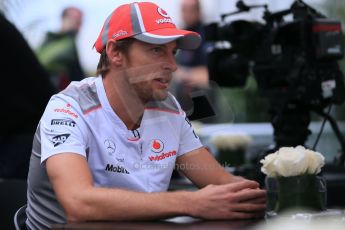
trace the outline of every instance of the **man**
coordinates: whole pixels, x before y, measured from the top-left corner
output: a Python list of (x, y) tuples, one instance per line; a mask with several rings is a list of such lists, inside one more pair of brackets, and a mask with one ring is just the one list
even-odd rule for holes
[(50, 78), (52, 82), (58, 90), (63, 90), (72, 81), (78, 81), (83, 79), (84, 75), (79, 59), (75, 40), (81, 26), (83, 16), (82, 11), (75, 7), (68, 7), (63, 10), (61, 17), (61, 28), (59, 32), (55, 33), (51, 32), (47, 33), (46, 39), (40, 47), (37, 52), (40, 61), (45, 67), (50, 74)]
[[(180, 50), (177, 55), (176, 59), (178, 64), (178, 68), (174, 75), (174, 80), (171, 85), (171, 91), (178, 101), (184, 111), (186, 111), (188, 117), (193, 120), (200, 119), (204, 122), (210, 122), (219, 121), (217, 104), (216, 99), (216, 92), (214, 88), (209, 85), (209, 78), (207, 66), (207, 49), (209, 45), (204, 40), (197, 49), (191, 50)], [(204, 38), (206, 34), (204, 26), (202, 23), (202, 18), (201, 5), (199, 0), (182, 0), (180, 5), (181, 9), (181, 16), (185, 29), (199, 33), (202, 38)]]
[[(196, 87), (207, 87), (209, 78), (208, 79), (207, 60), (207, 47), (205, 43), (202, 43), (197, 49), (193, 50), (181, 50), (178, 54), (177, 58), (179, 66), (179, 68), (176, 72), (176, 76), (179, 80), (183, 82), (189, 86)], [(198, 33), (203, 37), (205, 36), (205, 30), (202, 24), (202, 20), (201, 7), (199, 0), (182, 0), (181, 5), (181, 14), (184, 25), (187, 30), (194, 31)]]
[[(250, 218), (261, 216), (265, 207), (265, 191), (259, 189), (258, 183), (229, 175), (221, 167), (201, 144), (198, 137), (194, 133), (188, 120), (176, 101), (167, 91), (172, 74), (176, 70), (175, 55), (177, 48), (196, 48), (201, 40), (197, 33), (177, 29), (165, 11), (153, 3), (139, 2), (120, 6), (108, 17), (94, 46), (101, 55), (98, 67), (101, 77), (95, 78), (88, 78), (78, 83), (72, 83), (67, 89), (52, 97), (41, 120), (34, 140), (28, 182), (28, 193), (27, 224), (31, 230), (49, 228), (50, 224), (78, 221), (107, 220), (149, 220), (182, 215), (188, 215), (208, 219)], [(180, 191), (176, 192), (166, 192), (175, 163), (179, 165), (183, 173), (202, 189), (195, 192)]]

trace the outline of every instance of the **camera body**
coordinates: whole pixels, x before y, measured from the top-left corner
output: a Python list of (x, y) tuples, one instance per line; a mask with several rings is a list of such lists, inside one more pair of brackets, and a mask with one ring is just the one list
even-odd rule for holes
[[(341, 22), (327, 18), (303, 2), (299, 0), (293, 3), (289, 9), (274, 13), (269, 12), (266, 7), (263, 18), (265, 23), (239, 20), (222, 25), (214, 23), (206, 27), (206, 40), (214, 42), (208, 57), (208, 66), (210, 79), (222, 86), (244, 86), (247, 76), (251, 73), (255, 78), (260, 92), (274, 104), (278, 106), (291, 102), (295, 102), (311, 108), (321, 109), (332, 103), (342, 103), (345, 98), (345, 90), (342, 73), (339, 68), (337, 61), (343, 57), (344, 52), (342, 40)], [(243, 10), (244, 3), (240, 0), (238, 4), (238, 13), (251, 10), (247, 5)], [(283, 17), (290, 14), (293, 16), (293, 20), (288, 22), (284, 21)], [(231, 48), (223, 46), (221, 41), (226, 41), (231, 44)]]

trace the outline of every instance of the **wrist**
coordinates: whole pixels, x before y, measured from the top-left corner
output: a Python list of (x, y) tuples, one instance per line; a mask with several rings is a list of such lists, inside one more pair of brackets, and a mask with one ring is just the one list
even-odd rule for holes
[(178, 198), (180, 206), (179, 211), (178, 209), (179, 215), (186, 216), (194, 216), (193, 213), (194, 213), (193, 210), (195, 204), (194, 199), (194, 192), (186, 191), (181, 191)]

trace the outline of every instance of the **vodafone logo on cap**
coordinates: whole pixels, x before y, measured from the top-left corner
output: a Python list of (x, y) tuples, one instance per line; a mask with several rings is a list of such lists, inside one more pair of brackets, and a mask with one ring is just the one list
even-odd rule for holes
[(153, 139), (151, 142), (151, 151), (153, 151), (155, 153), (159, 153), (163, 151), (164, 147), (164, 145), (162, 141), (157, 139)]
[(164, 17), (162, 18), (160, 18), (156, 20), (156, 23), (159, 24), (166, 23), (170, 23), (174, 24), (172, 20), (166, 11), (159, 7), (158, 9), (157, 7), (157, 12), (162, 16)]
[(172, 23), (173, 25), (173, 22), (171, 18), (169, 16), (166, 11), (161, 8), (157, 8), (158, 13), (162, 16), (164, 17), (160, 19), (157, 19), (156, 22), (158, 24), (168, 23)]
[(164, 17), (169, 18), (169, 16), (166, 11), (161, 8), (158, 8), (157, 10), (160, 15)]

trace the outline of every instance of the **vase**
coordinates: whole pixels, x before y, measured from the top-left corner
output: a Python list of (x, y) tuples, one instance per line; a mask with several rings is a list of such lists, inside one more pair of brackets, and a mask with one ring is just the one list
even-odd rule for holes
[(218, 151), (217, 158), (218, 162), (225, 167), (226, 166), (230, 167), (234, 167), (242, 165), (245, 163), (245, 149), (233, 149), (235, 150), (227, 149), (222, 149)]
[(321, 211), (326, 210), (327, 203), (326, 200), (326, 185), (325, 181), (322, 177), (314, 175), (300, 175), (302, 176), (282, 177), (273, 178), (271, 177), (267, 177), (265, 183), (268, 197), (267, 204), (267, 212), (273, 212), (276, 214), (289, 210)]

